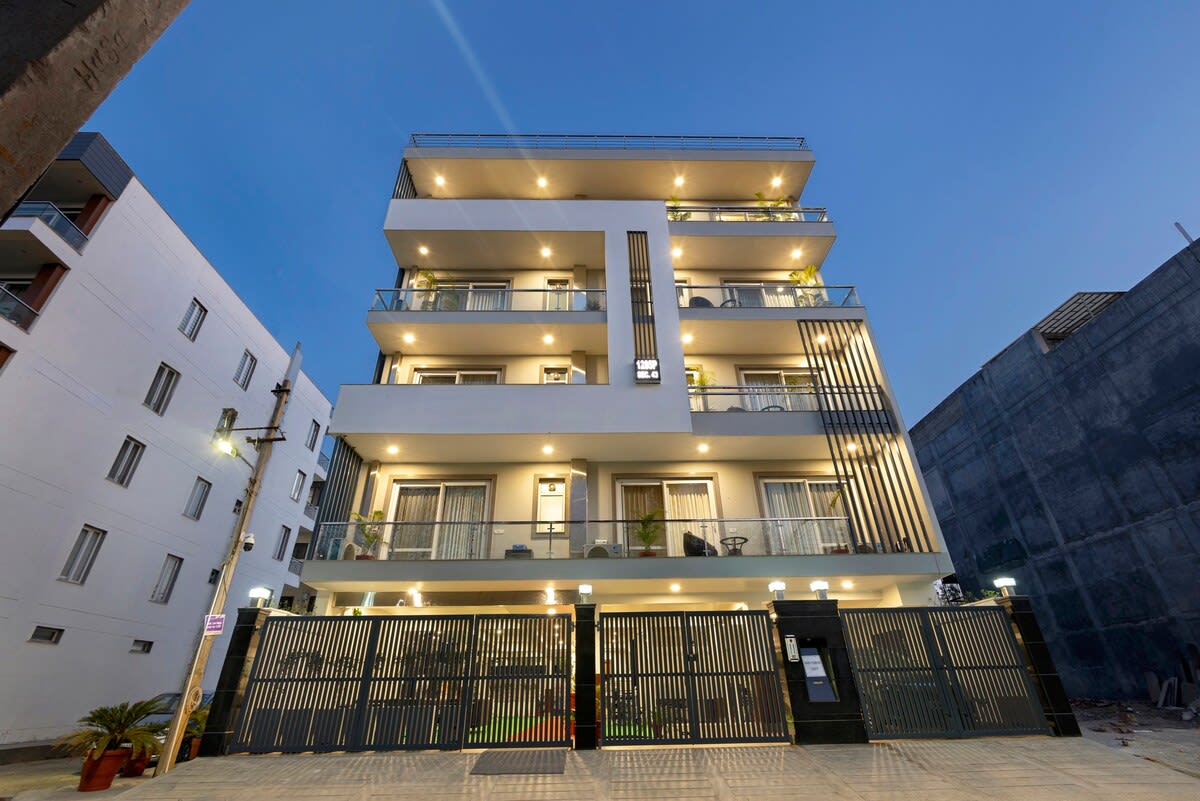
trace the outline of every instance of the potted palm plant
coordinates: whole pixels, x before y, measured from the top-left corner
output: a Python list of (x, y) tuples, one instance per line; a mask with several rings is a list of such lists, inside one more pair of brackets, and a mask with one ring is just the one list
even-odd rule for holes
[(664, 527), (660, 520), (663, 510), (657, 509), (639, 518), (638, 526), (632, 532), (634, 538), (644, 546), (639, 556), (644, 557), (655, 557), (655, 553), (652, 549), (654, 545), (658, 544)]
[(357, 513), (352, 514), (352, 519), (357, 525), (357, 537), (363, 544), (363, 553), (356, 555), (355, 560), (372, 560), (376, 558), (378, 545), (382, 537), (383, 531), (383, 523), (386, 519), (386, 513), (381, 510), (375, 510), (368, 517)]
[(55, 747), (75, 755), (84, 756), (78, 789), (82, 791), (95, 791), (108, 789), (117, 773), (134, 752), (153, 754), (159, 750), (160, 744), (156, 736), (161, 730), (161, 724), (146, 725), (141, 722), (149, 715), (157, 714), (161, 711), (159, 702), (153, 699), (95, 708), (78, 721), (80, 728), (56, 740)]

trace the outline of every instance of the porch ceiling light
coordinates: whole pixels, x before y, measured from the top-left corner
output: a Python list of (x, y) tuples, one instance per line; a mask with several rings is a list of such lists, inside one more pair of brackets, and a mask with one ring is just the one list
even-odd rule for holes
[(848, 590), (852, 590), (855, 586), (853, 581), (849, 580), (843, 580), (840, 585), (842, 589)]
[(554, 451), (554, 447), (549, 444), (545, 444), (547, 445), (543, 445), (542, 450), (543, 454), (547, 455), (551, 455)]
[(434, 181), (437, 186), (440, 187), (444, 187), (446, 182), (444, 176), (440, 175), (435, 175)]
[(800, 259), (803, 254), (802, 249), (797, 247), (792, 249), (790, 253), (791, 260), (796, 260)]
[(672, 248), (671, 254), (673, 258), (677, 258), (681, 257), (683, 253), (683, 248), (676, 246)]
[(555, 340), (554, 336), (551, 334), (545, 334), (542, 339), (543, 343), (547, 345), (553, 344)]
[(548, 609), (547, 610), (547, 615), (552, 616), (558, 615), (557, 614), (557, 609), (552, 607)]
[(686, 345), (691, 344), (694, 340), (694, 336), (690, 333), (686, 333), (681, 336), (681, 342)]
[(408, 332), (403, 334), (402, 338), (405, 344), (413, 344), (415, 341), (415, 336), (412, 332)]
[(673, 583), (668, 587), (672, 593), (677, 593), (681, 591), (681, 585), (677, 583)]
[(674, 186), (678, 188), (683, 186), (685, 182), (684, 176), (676, 176), (674, 179)]
[(709, 453), (710, 447), (708, 443), (700, 443), (697, 447), (697, 452), (704, 454)]
[(548, 181), (545, 177), (539, 176), (536, 182), (538, 187), (544, 189), (548, 187)]
[(846, 445), (846, 450), (850, 453), (856, 453), (858, 450), (858, 446), (856, 442), (851, 442)]
[(552, 254), (552, 249), (547, 246), (543, 246), (540, 250), (540, 255), (544, 258), (549, 258)]
[(774, 176), (771, 181), (772, 188), (777, 188), (781, 187), (782, 183), (782, 176)]
[(428, 247), (424, 245), (418, 246), (418, 251), (420, 255), (428, 255), (430, 251)]
[(823, 334), (818, 334), (815, 340), (818, 345), (825, 345), (828, 341), (828, 336), (822, 333)]
[(386, 447), (386, 452), (390, 455), (394, 455), (398, 454), (399, 450), (398, 446), (394, 445), (390, 445)]

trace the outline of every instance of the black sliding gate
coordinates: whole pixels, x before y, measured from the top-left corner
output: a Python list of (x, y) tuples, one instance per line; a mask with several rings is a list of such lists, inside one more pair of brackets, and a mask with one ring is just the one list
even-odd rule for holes
[(1050, 733), (1040, 702), (1015, 639), (1007, 613), (999, 607), (925, 608), (853, 609), (840, 611), (869, 737), (886, 738), (1043, 734)]
[(601, 741), (608, 745), (670, 743), (790, 742), (778, 673), (769, 615), (764, 611), (741, 612), (681, 612), (603, 613), (599, 616), (601, 669)]
[(569, 616), (524, 615), (405, 616), (385, 617), (273, 617), (266, 619), (231, 745), (230, 752), (282, 752), (549, 746), (569, 746), (571, 623)]

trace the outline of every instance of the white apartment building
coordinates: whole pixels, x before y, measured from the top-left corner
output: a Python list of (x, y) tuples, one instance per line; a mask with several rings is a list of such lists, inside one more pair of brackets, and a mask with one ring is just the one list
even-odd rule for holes
[[(211, 439), (225, 408), (237, 410), (237, 427), (267, 426), (276, 399), (272, 391), (288, 374), (290, 357), (100, 135), (82, 132), (69, 144), (0, 230), (0, 499), (0, 745), (54, 738), (92, 707), (178, 691), (238, 517), (256, 451), (245, 443), (238, 458), (217, 452)], [(257, 547), (241, 557), (226, 609), (229, 624), (213, 650), (204, 689), (215, 686), (236, 607), (247, 605), (250, 588), (264, 586), (283, 607), (301, 602), (298, 555), (307, 551), (326, 465), (319, 454), (331, 411), (329, 402), (302, 372), (293, 384), (282, 428), (286, 439), (275, 444), (250, 523)]]
[(363, 301), (381, 355), (370, 383), (342, 386), (330, 430), (337, 440), (316, 543), (302, 573), (325, 613), (380, 615), (569, 611), (583, 586), (600, 609), (614, 611), (763, 609), (780, 583), (789, 598), (810, 597), (824, 585), (843, 608), (932, 604), (934, 581), (953, 571), (852, 274), (823, 267), (836, 235), (827, 211), (799, 203), (815, 158), (802, 139), (790, 137), (667, 137), (417, 134), (406, 149), (384, 228), (399, 268), (397, 280)]

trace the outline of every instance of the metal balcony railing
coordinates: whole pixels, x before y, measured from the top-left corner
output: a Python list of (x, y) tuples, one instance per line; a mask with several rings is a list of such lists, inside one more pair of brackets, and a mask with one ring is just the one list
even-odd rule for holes
[(0, 286), (0, 316), (23, 330), (27, 330), (38, 317), (38, 313), (5, 287)]
[(863, 411), (879, 412), (887, 411), (882, 392), (878, 387), (828, 387), (820, 388), (810, 385), (725, 385), (688, 386), (689, 400), (692, 412), (773, 412), (822, 411), (822, 398), (828, 411)]
[(562, 149), (668, 150), (760, 150), (783, 151), (810, 150), (804, 137), (750, 136), (678, 136), (590, 134), (479, 134), (457, 133), (413, 133), (410, 142), (411, 147), (450, 148)]
[(293, 558), (289, 562), (289, 573), (300, 577), (302, 571), (303, 561), (299, 559)]
[(318, 463), (320, 467), (327, 471), (329, 470), (330, 464), (330, 456), (324, 453), (320, 453), (318, 456)]
[(678, 305), (682, 308), (793, 308), (859, 307), (863, 305), (854, 286), (803, 286), (784, 281), (774, 282), (757, 282), (750, 284), (692, 285), (677, 285)]
[(674, 222), (780, 222), (803, 223), (823, 223), (830, 222), (826, 209), (813, 207), (773, 206), (682, 205), (667, 203), (668, 220)]
[(14, 218), (21, 217), (34, 217), (42, 220), (53, 230), (69, 245), (78, 252), (82, 251), (88, 240), (87, 236), (74, 225), (53, 203), (41, 201), (26, 201), (19, 204), (10, 215)]
[(606, 294), (604, 289), (524, 289), (465, 287), (439, 288), (433, 289), (409, 289), (384, 288), (376, 290), (371, 311), (495, 312), (510, 311), (539, 311), (562, 312), (599, 311), (605, 310)]
[[(324, 560), (454, 561), (481, 560), (611, 558), (639, 557), (645, 552), (661, 557), (717, 557), (812, 556), (898, 552), (881, 542), (856, 542), (845, 516), (720, 519), (659, 519), (648, 528), (639, 520), (561, 521), (440, 521), (360, 523), (354, 521), (321, 524), (314, 559)], [(900, 552), (910, 552), (906, 539)]]
[(304, 506), (304, 514), (307, 518), (315, 520), (319, 508), (318, 504), (309, 503)]

